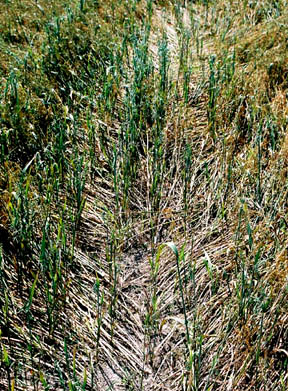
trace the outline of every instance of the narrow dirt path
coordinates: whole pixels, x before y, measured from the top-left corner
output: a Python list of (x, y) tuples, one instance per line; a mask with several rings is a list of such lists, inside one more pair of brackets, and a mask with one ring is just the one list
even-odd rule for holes
[[(149, 245), (137, 247), (137, 244), (126, 250), (121, 249), (121, 258), (116, 257), (112, 263), (100, 264), (98, 260), (107, 258), (104, 253), (96, 259), (84, 252), (80, 253), (81, 263), (86, 265), (85, 275), (88, 270), (101, 277), (104, 282), (98, 290), (105, 293), (105, 302), (110, 295), (110, 303), (113, 303), (113, 291), (111, 273), (117, 273), (117, 303), (113, 315), (110, 308), (99, 308), (99, 294), (98, 298), (98, 308), (94, 308), (95, 313), (85, 314), (84, 323), (82, 317), (75, 321), (75, 327), (83, 330), (83, 346), (94, 346), (92, 341), (98, 338), (99, 318), (101, 318), (99, 348), (96, 353), (91, 349), (91, 361), (99, 361), (95, 368), (97, 389), (119, 391), (124, 390), (167, 391), (180, 390), (185, 376), (185, 330), (183, 312), (175, 284), (177, 280), (175, 259), (167, 250), (163, 255), (165, 261), (160, 267), (157, 282), (152, 278), (151, 263), (151, 249)], [(150, 50), (156, 70), (158, 66), (158, 44), (164, 31), (166, 35), (170, 61), (170, 78), (174, 83), (178, 77), (180, 42), (180, 37), (175, 16), (171, 9), (169, 11), (159, 8), (153, 13), (150, 41)], [(191, 107), (185, 107), (175, 123), (175, 118), (171, 116), (171, 124), (167, 123), (167, 132), (179, 125), (182, 120), (191, 125), (184, 129), (190, 139), (195, 141), (195, 147), (199, 152), (198, 161), (204, 148), (203, 139), (204, 129), (207, 128), (206, 97), (199, 92), (199, 74), (194, 73), (190, 82), (191, 95), (199, 95)], [(103, 194), (101, 199), (89, 189), (90, 194), (87, 199), (83, 220), (85, 234), (82, 241), (94, 243), (92, 247), (97, 247), (97, 239), (100, 244), (98, 248), (107, 248), (104, 232), (110, 230), (103, 218), (101, 203), (107, 206), (107, 200), (111, 198), (111, 211), (114, 197), (107, 189)], [(183, 192), (181, 188), (176, 190), (177, 185), (176, 181), (167, 192), (167, 201), (164, 202), (165, 210), (177, 209), (177, 191)], [(143, 229), (149, 222), (140, 217), (140, 223), (134, 227), (134, 243), (143, 241)], [(190, 29), (190, 15), (187, 9), (183, 8), (182, 22), (186, 29)], [(163, 241), (168, 241), (174, 236), (179, 236), (172, 223)], [(170, 212), (161, 212), (162, 224), (171, 220)], [(95, 291), (87, 300), (87, 309), (90, 300), (95, 302)], [(153, 294), (157, 299), (157, 309), (153, 308)], [(175, 143), (175, 155), (181, 151)], [(111, 271), (115, 265), (117, 269)]]
[[(185, 366), (184, 321), (181, 309), (179, 314), (176, 309), (170, 310), (174, 306), (175, 272), (175, 261), (171, 255), (167, 255), (171, 260), (172, 264), (169, 262), (161, 268), (156, 288), (153, 287), (150, 261), (152, 252), (147, 248), (146, 252), (141, 250), (127, 253), (124, 259), (120, 260), (119, 294), (118, 299), (121, 304), (121, 318), (117, 322), (118, 338), (113, 351), (110, 351), (112, 361), (117, 362), (122, 371), (127, 369), (127, 377), (117, 376), (113, 370), (106, 367), (104, 377), (109, 378), (115, 390), (129, 389), (142, 390), (177, 390), (181, 388), (183, 373)], [(170, 81), (177, 81), (179, 64), (180, 38), (177, 32), (177, 21), (172, 10), (166, 11), (160, 8), (155, 10), (152, 20), (152, 30), (150, 38), (150, 52), (154, 60), (154, 67), (158, 69), (158, 44), (164, 31), (166, 35), (170, 61)], [(199, 131), (207, 124), (205, 105), (205, 99), (199, 99), (198, 104), (182, 115), (191, 115)], [(147, 324), (147, 315), (152, 313), (152, 297), (155, 288), (159, 297), (157, 316), (157, 329), (151, 330)], [(190, 23), (189, 11), (183, 7), (183, 21), (185, 28), (189, 29)], [(191, 82), (191, 90), (196, 89), (198, 75), (195, 74)], [(171, 124), (166, 124), (168, 130)], [(141, 235), (141, 230), (135, 233)], [(172, 269), (172, 274), (168, 271)]]

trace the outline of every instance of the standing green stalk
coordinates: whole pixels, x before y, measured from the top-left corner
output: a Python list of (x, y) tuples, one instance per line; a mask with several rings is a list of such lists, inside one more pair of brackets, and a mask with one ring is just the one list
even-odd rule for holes
[(177, 273), (178, 277), (180, 293), (181, 297), (182, 305), (184, 316), (185, 326), (186, 332), (187, 352), (189, 353), (190, 340), (189, 329), (189, 325), (186, 307), (184, 295), (184, 290), (183, 285), (180, 268), (180, 263), (183, 259), (185, 254), (181, 252), (181, 254), (179, 257), (179, 253), (177, 248), (174, 242), (167, 242), (160, 246), (159, 251), (158, 249), (159, 256), (158, 254), (159, 258), (164, 247), (167, 246), (172, 250), (176, 258)]

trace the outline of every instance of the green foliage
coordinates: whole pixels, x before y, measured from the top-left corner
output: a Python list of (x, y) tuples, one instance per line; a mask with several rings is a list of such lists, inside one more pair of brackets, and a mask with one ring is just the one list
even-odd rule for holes
[(131, 389), (143, 390), (152, 386), (186, 391), (227, 389), (283, 390), (287, 388), (287, 332), (284, 326), (287, 315), (287, 164), (288, 158), (287, 123), (287, 1), (174, 1), (110, 0), (106, 2), (88, 0), (23, 2), (2, 1), (3, 14), (0, 18), (0, 106), (0, 341), (1, 351), (0, 388), (87, 391), (99, 388), (116, 389), (120, 383)]

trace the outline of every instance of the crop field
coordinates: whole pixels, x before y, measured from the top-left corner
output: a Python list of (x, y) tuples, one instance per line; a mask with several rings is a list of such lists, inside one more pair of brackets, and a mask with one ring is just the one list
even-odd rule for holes
[(45, 0), (0, 0), (0, 391), (288, 391), (288, 25), (288, 0), (282, 0)]

